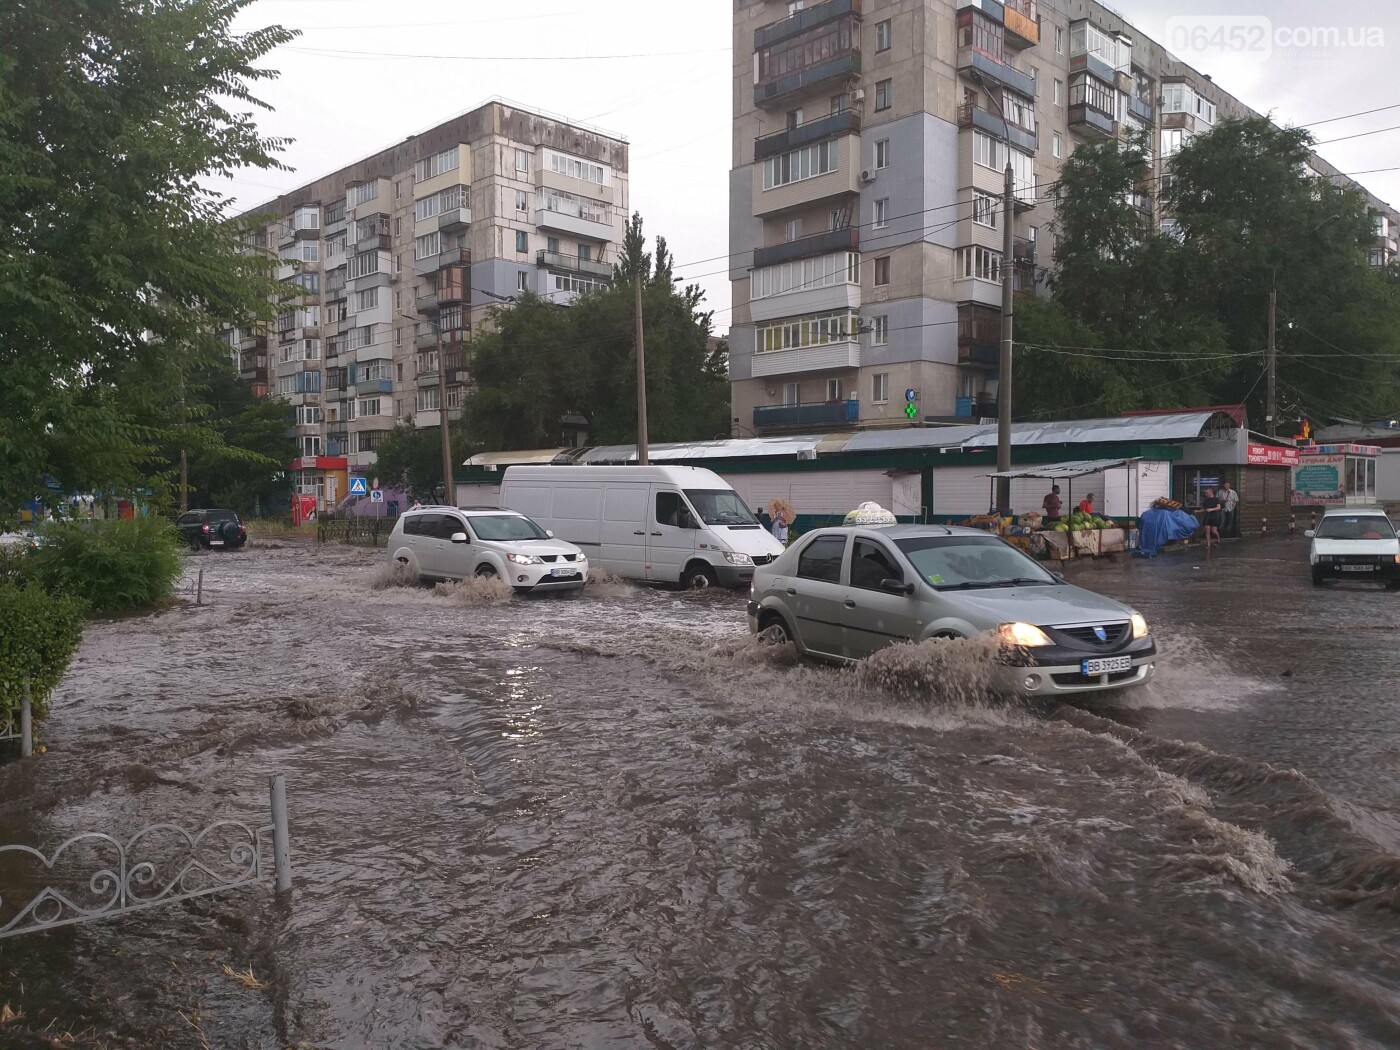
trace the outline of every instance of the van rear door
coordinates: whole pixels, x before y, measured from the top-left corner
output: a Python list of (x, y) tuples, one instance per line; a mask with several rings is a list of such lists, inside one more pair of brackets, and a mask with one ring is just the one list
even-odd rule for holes
[(685, 565), (695, 554), (699, 525), (679, 489), (655, 484), (652, 488), (647, 543), (648, 579), (673, 583), (679, 581)]

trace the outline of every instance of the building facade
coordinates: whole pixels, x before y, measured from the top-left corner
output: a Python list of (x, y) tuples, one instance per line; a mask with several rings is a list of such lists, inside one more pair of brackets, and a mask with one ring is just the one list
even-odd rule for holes
[[(1225, 118), (1253, 112), (1094, 0), (734, 0), (734, 134), (730, 192), (730, 238), (733, 321), (729, 339), (734, 434), (986, 418), (996, 414), (1002, 266), (1011, 265), (1015, 289), (1032, 293), (1054, 250), (1047, 228), (1054, 212), (1047, 190), (1077, 143), (1095, 137), (1146, 137), (1153, 169), (1131, 201), (1149, 222), (1171, 229), (1153, 195), (1165, 162), (1190, 139)], [(1373, 264), (1395, 258), (1399, 213), (1372, 197), (1379, 218)], [(1014, 215), (1000, 214), (1007, 160), (1014, 172)], [(1003, 222), (1014, 225), (1014, 259), (1003, 260)], [(1314, 157), (1312, 174), (1343, 180), (1331, 165)]]
[(258, 395), (283, 397), (295, 407), (299, 457), (291, 466), (296, 490), (327, 506), (345, 497), (352, 475), (372, 474), (379, 442), (399, 421), (436, 427), (444, 385), (450, 418), (459, 416), (467, 390), (470, 341), (493, 307), (528, 291), (562, 304), (611, 278), (614, 254), (622, 240), (629, 204), (628, 145), (624, 140), (495, 100), (253, 209), (270, 219), (248, 246), (280, 257), (278, 276), (288, 288), (271, 330), (241, 329), (224, 333), (242, 376)]

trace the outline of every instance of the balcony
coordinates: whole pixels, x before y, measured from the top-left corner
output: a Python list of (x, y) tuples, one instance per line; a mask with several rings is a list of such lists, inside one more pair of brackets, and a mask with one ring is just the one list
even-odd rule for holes
[(1111, 87), (1116, 84), (1116, 72), (1114, 67), (1094, 53), (1088, 52), (1070, 57), (1070, 72), (1087, 72)]
[(846, 15), (860, 16), (862, 12), (862, 0), (828, 0), (796, 12), (786, 18), (755, 30), (753, 51), (760, 51)]
[(1001, 336), (1001, 319), (999, 311), (969, 306), (959, 308), (958, 323), (958, 364), (998, 368)]
[(583, 259), (575, 255), (541, 250), (537, 252), (536, 262), (538, 267), (589, 275), (611, 280), (613, 274), (613, 264), (594, 259)]
[(535, 213), (535, 223), (538, 227), (562, 232), (592, 240), (609, 241), (614, 239), (611, 213), (604, 209), (580, 209), (576, 212), (567, 212), (544, 208), (538, 208)]
[(1013, 261), (1023, 262), (1034, 266), (1036, 259), (1036, 242), (1027, 238), (1013, 237)]
[(791, 405), (758, 406), (753, 409), (753, 425), (755, 429), (791, 428), (834, 425), (839, 427), (859, 423), (859, 401), (854, 399), (844, 401), (822, 402)]
[(439, 346), (439, 334), (441, 337), (441, 346), (459, 345), (465, 341), (468, 329), (460, 328), (442, 330), (440, 333), (435, 327), (419, 333), (414, 337), (414, 345), (416, 350), (433, 350)]
[(1069, 106), (1069, 125), (1072, 130), (1094, 132), (1112, 138), (1116, 133), (1116, 122), (1114, 118), (1083, 102)]
[(1166, 129), (1182, 129), (1195, 134), (1197, 126), (1195, 114), (1177, 110), (1175, 112), (1163, 112), (1161, 116), (1161, 128)]
[(244, 369), (240, 374), (240, 378), (246, 382), (258, 382), (265, 383), (269, 382), (269, 373), (266, 365), (260, 365)]
[(754, 149), (755, 161), (784, 153), (801, 146), (841, 135), (859, 134), (862, 124), (862, 113), (856, 109), (845, 109), (840, 112), (817, 118), (756, 139)]
[(752, 358), (751, 369), (753, 377), (781, 376), (809, 372), (859, 368), (861, 361), (861, 345), (855, 338), (821, 345), (789, 349), (756, 352)]
[(992, 343), (973, 343), (964, 345), (960, 342), (958, 350), (958, 361), (960, 365), (994, 369), (999, 367), (999, 345)]
[(1021, 50), (1039, 45), (1040, 27), (1037, 0), (1004, 0), (1004, 37), (1006, 46)]
[(825, 255), (843, 251), (859, 251), (859, 227), (849, 227), (800, 238), (779, 244), (755, 249), (753, 263), (755, 269), (776, 265), (795, 260)]
[(379, 378), (360, 380), (353, 384), (352, 391), (358, 396), (392, 393), (393, 385), (392, 380), (388, 378)]
[(956, 399), (955, 406), (955, 413), (958, 418), (983, 419), (996, 419), (998, 415), (998, 403), (983, 396), (961, 396)]
[(1154, 124), (1155, 112), (1153, 104), (1149, 102), (1130, 95), (1127, 101), (1128, 113), (1149, 125)]
[(999, 61), (985, 53), (969, 46), (958, 48), (958, 72), (976, 80), (975, 74), (1001, 85), (1029, 98), (1037, 98), (1035, 79), (1003, 61)]
[(255, 350), (265, 350), (267, 347), (267, 338), (266, 334), (243, 334), (237, 344), (237, 349), (244, 352)]
[(754, 103), (757, 108), (769, 108), (784, 104), (793, 96), (816, 91), (820, 87), (861, 75), (861, 55), (856, 47), (839, 53), (831, 58), (767, 82), (754, 84)]
[(958, 126), (962, 129), (975, 128), (1004, 141), (1024, 151), (1035, 153), (1038, 147), (1038, 133), (1002, 119), (998, 114), (973, 102), (967, 102), (960, 106), (958, 112)]
[(372, 233), (357, 240), (353, 249), (355, 253), (383, 250), (390, 250), (392, 246), (391, 236), (386, 229), (378, 232)]
[(438, 372), (435, 367), (430, 371), (419, 372), (416, 378), (416, 384), (419, 388), (436, 387), (438, 383)]
[(828, 201), (833, 208), (850, 202), (839, 198), (849, 198), (862, 192), (859, 174), (861, 160), (860, 139), (853, 134), (834, 141), (835, 167), (828, 171), (765, 189), (765, 172), (777, 161), (769, 160), (752, 166), (753, 192), (753, 215), (760, 217), (776, 216)]
[(470, 264), (471, 258), (469, 250), (465, 248), (450, 248), (434, 256), (429, 256), (422, 259), (414, 259), (414, 272), (421, 276), (433, 273), (442, 268), (460, 263)]
[(437, 220), (437, 228), (444, 231), (464, 228), (470, 225), (472, 221), (472, 213), (469, 207), (460, 207), (439, 213)]
[(417, 296), (415, 300), (415, 310), (420, 313), (428, 313), (435, 312), (439, 306), (439, 299), (437, 289), (432, 289)]

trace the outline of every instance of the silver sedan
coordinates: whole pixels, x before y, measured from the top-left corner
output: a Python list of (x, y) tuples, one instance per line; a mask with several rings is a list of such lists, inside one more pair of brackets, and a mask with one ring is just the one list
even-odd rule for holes
[(1154, 673), (1157, 648), (1143, 617), (1129, 606), (1068, 583), (999, 538), (974, 529), (930, 525), (825, 528), (805, 535), (772, 563), (756, 570), (748, 607), (750, 630), (795, 643), (802, 655), (851, 663), (895, 642), (983, 636), (991, 631), (1005, 643), (1006, 685), (1021, 694), (1076, 693), (1144, 684)]

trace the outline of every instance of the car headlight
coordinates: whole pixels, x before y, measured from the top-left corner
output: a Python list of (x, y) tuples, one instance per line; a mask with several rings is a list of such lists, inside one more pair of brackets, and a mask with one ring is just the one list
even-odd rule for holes
[(729, 563), (736, 565), (749, 565), (753, 564), (752, 559), (749, 555), (735, 552), (724, 552), (724, 556)]
[(543, 560), (539, 557), (534, 555), (525, 555), (512, 553), (506, 555), (507, 559), (511, 562), (524, 565), (543, 564)]
[(999, 629), (999, 634), (1002, 640), (1018, 646), (1027, 647), (1038, 647), (1052, 645), (1051, 641), (1040, 628), (1024, 622), (1014, 622), (1001, 625)]
[(1149, 629), (1144, 617), (1138, 613), (1133, 613), (1130, 618), (1132, 627), (1132, 635), (1135, 640), (1144, 638), (1149, 635)]

